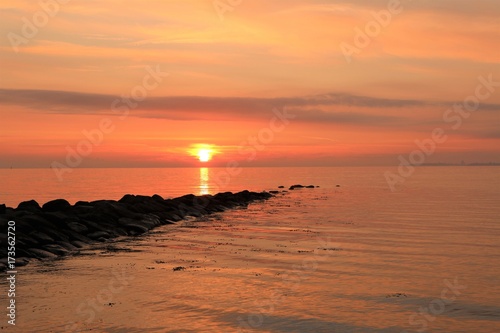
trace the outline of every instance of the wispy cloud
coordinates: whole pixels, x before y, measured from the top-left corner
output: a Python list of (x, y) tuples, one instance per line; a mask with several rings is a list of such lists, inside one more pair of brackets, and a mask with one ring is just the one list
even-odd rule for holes
[[(310, 96), (266, 98), (240, 97), (169, 96), (163, 97), (151, 97), (141, 103), (140, 107), (131, 112), (131, 116), (146, 118), (158, 118), (178, 120), (236, 120), (243, 119), (268, 118), (273, 109), (286, 107), (289, 112), (296, 114), (300, 121), (325, 122), (348, 124), (363, 124), (368, 125), (387, 124), (404, 121), (402, 117), (377, 113), (359, 112), (358, 109), (402, 109), (435, 106), (449, 107), (454, 102), (434, 102), (430, 101), (377, 98), (338, 93), (325, 94)], [(0, 89), (0, 103), (28, 107), (44, 113), (59, 114), (113, 114), (111, 107), (112, 102), (122, 97), (111, 95), (60, 91), (38, 90), (22, 90)], [(483, 104), (482, 110), (500, 111), (500, 104)]]

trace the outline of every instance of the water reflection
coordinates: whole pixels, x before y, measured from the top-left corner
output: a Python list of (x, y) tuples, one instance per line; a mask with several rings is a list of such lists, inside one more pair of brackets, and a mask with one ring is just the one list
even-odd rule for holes
[(210, 194), (209, 193), (209, 188), (208, 184), (209, 176), (208, 168), (202, 167), (204, 168), (200, 168), (200, 184), (199, 189), (200, 187), (200, 195)]

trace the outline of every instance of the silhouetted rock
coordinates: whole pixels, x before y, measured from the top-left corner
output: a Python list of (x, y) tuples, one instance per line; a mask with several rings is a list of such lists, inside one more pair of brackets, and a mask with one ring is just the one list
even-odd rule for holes
[(40, 259), (55, 258), (57, 257), (57, 255), (52, 253), (49, 251), (36, 248), (32, 248), (28, 249), (28, 251), (31, 255), (32, 258)]
[(67, 200), (63, 199), (55, 199), (57, 200), (50, 201), (46, 203), (42, 206), (42, 209), (47, 212), (51, 212), (64, 211), (70, 209), (71, 207), (70, 203)]
[[(246, 206), (252, 201), (269, 199), (273, 195), (266, 192), (259, 193), (246, 191), (235, 193), (227, 192), (214, 195), (197, 196), (190, 194), (177, 198), (164, 200), (159, 194), (151, 197), (127, 194), (118, 201), (111, 200), (79, 201), (73, 207), (67, 200), (59, 199), (45, 203), (42, 207), (34, 200), (24, 201), (15, 209), (0, 205), (0, 225), (5, 231), (9, 220), (16, 220), (16, 255), (26, 257), (26, 261), (31, 258), (43, 260), (51, 259), (77, 252), (88, 245), (97, 242), (104, 242), (120, 236), (133, 236), (143, 234), (156, 227), (162, 225), (174, 223), (187, 216), (194, 216), (198, 217), (240, 206)], [(7, 253), (3, 245), (0, 249), (0, 270), (5, 269)], [(0, 232), (0, 243), (6, 243), (7, 235)]]
[(34, 212), (38, 212), (42, 209), (38, 203), (34, 200), (29, 200), (31, 201), (25, 201), (20, 203), (16, 209), (16, 210), (29, 211)]
[(289, 190), (299, 189), (306, 188), (315, 188), (315, 185), (310, 185), (306, 186), (298, 184), (290, 186)]

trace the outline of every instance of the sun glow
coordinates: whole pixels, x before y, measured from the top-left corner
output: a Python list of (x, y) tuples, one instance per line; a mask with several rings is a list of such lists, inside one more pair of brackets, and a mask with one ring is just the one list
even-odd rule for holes
[(215, 155), (219, 152), (218, 151), (214, 145), (206, 144), (193, 144), (195, 145), (191, 145), (187, 152), (192, 156), (198, 159), (200, 162), (205, 163), (211, 161), (214, 155)]

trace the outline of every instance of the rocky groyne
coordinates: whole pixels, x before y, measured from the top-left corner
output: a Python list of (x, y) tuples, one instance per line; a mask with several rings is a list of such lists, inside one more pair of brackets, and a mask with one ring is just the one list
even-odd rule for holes
[(191, 194), (172, 199), (165, 199), (158, 195), (148, 196), (126, 195), (118, 201), (110, 200), (101, 200), (89, 202), (80, 201), (72, 205), (64, 199), (59, 199), (48, 202), (41, 206), (33, 200), (20, 203), (17, 208), (11, 208), (0, 204), (0, 270), (6, 270), (8, 248), (7, 243), (8, 237), (7, 232), (10, 220), (15, 222), (15, 248), (16, 266), (21, 266), (28, 263), (30, 259), (42, 259), (55, 258), (77, 252), (92, 243), (103, 242), (122, 236), (133, 236), (143, 234), (157, 226), (174, 223), (190, 216), (199, 217), (237, 207), (245, 206), (254, 201), (269, 199), (273, 195), (267, 192), (258, 192), (243, 191), (236, 193), (227, 192), (214, 195), (195, 196)]

